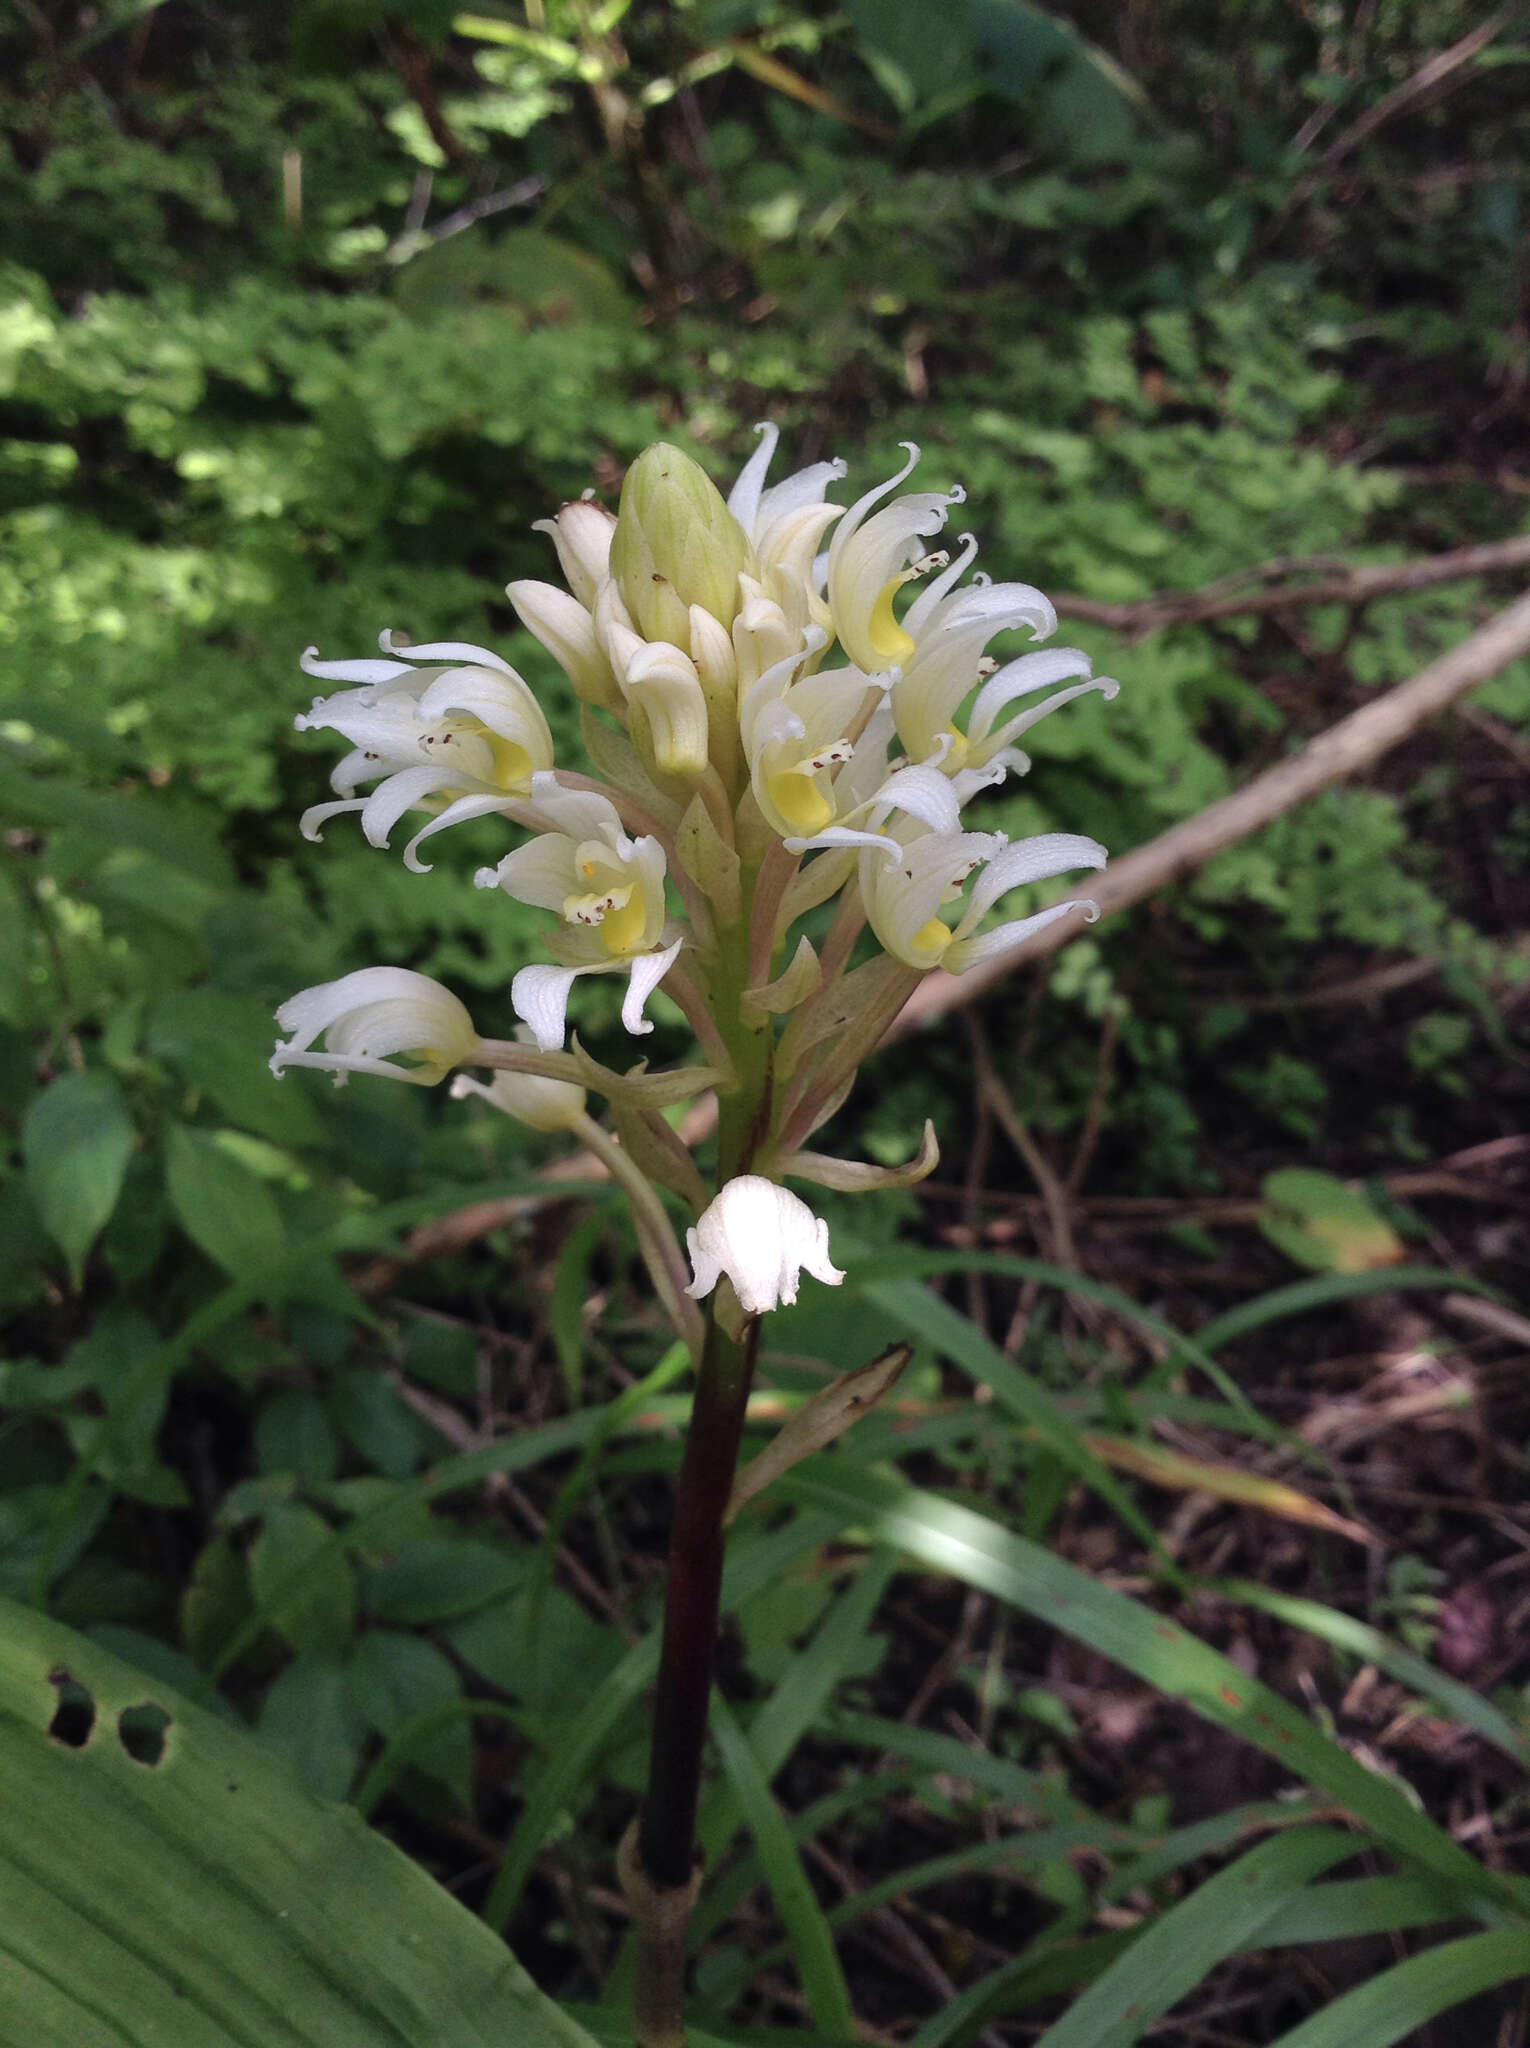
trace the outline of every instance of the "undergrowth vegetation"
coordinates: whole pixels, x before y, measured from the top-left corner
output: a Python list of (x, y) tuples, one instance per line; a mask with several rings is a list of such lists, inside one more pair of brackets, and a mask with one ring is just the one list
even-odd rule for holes
[[(609, 1858), (641, 1787), (668, 1505), (687, 1399), (620, 1200), (553, 1141), (425, 1091), (268, 1075), (272, 1010), (292, 989), (386, 959), (460, 987), (485, 1031), (511, 1035), (508, 981), (536, 947), (537, 915), (469, 888), (477, 826), (416, 876), (338, 819), (315, 850), (294, 827), (321, 777), (298, 654), (350, 655), (378, 630), (495, 646), (534, 684), (560, 747), (580, 730), (570, 686), (496, 592), (551, 565), (532, 520), (664, 436), (731, 477), (769, 417), (805, 463), (843, 453), (870, 476), (912, 438), (999, 574), (1084, 600), (1061, 630), (1125, 685), (1040, 726), (989, 827), (1096, 835), (1118, 858), (1198, 812), (1471, 632), (1508, 586), (1467, 576), (1358, 601), (1111, 626), (1088, 608), (1426, 556), (1523, 532), (1529, 481), (1524, 29), (1502, 28), (1421, 91), (1409, 81), (1481, 24), (1459, 0), (1042, 9), (1022, 0), (914, 0), (433, 7), (164, 4), (20, 10), (0, 32), (0, 820), (0, 1588), (278, 1750), (312, 1792), (350, 1802), (456, 1890), (598, 2039), (620, 2042), (627, 1952)], [(1526, 1840), (1525, 1323), (1510, 1302), (1525, 1250), (1530, 664), (1521, 660), (1356, 785), (1334, 787), (877, 1063), (835, 1125), (840, 1148), (899, 1165), (935, 1115), (948, 1162), (924, 1189), (822, 1204), (848, 1284), (771, 1319), (757, 1431), (889, 1342), (917, 1347), (895, 1399), (744, 1512), (734, 1533), (694, 1979), (697, 2040), (1124, 2043), (1140, 2037), (1343, 2045), (1411, 2039), (1456, 2003), (1522, 2044)], [(618, 996), (583, 984), (580, 1032), (601, 1048)], [(659, 1058), (688, 1042), (660, 992)]]

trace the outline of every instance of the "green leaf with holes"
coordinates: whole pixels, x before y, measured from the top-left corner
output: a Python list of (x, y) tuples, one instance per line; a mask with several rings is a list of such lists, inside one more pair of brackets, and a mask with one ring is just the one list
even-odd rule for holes
[(132, 2048), (155, 2041), (183, 2048), (569, 2048), (594, 2048), (591, 2038), (542, 1996), (501, 1941), (354, 1813), (311, 1796), (268, 1747), (29, 1608), (0, 1602), (0, 2048)]

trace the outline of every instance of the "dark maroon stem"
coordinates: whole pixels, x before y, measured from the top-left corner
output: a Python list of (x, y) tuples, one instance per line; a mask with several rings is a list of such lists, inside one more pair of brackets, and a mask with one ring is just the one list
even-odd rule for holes
[(724, 1552), (723, 1518), (733, 1485), (759, 1337), (759, 1318), (747, 1323), (742, 1342), (734, 1342), (709, 1314), (676, 1499), (647, 1796), (641, 1814), (639, 1849), (643, 1867), (653, 1885), (673, 1889), (690, 1883), (719, 1611)]

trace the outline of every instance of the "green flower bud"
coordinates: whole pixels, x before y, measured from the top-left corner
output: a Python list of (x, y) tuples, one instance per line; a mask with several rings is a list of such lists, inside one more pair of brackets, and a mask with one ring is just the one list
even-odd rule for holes
[(672, 445), (660, 442), (648, 448), (629, 468), (622, 488), (617, 522), (611, 545), (610, 569), (628, 611), (645, 639), (669, 641), (685, 649), (690, 643), (689, 607), (696, 604), (730, 628), (739, 607), (739, 575), (757, 568), (750, 542), (716, 488), (697, 463)]

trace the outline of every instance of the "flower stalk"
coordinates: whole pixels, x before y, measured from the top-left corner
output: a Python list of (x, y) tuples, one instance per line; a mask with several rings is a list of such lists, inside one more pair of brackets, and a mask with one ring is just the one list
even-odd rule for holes
[[(988, 642), (1016, 629), (1045, 640), (1057, 623), (1046, 597), (1028, 585), (967, 578), (977, 541), (930, 548), (962, 491), (899, 492), (919, 457), (848, 505), (828, 497), (846, 467), (824, 461), (767, 484), (778, 433), (769, 425), (726, 500), (690, 456), (661, 442), (633, 462), (615, 515), (585, 496), (546, 522), (567, 587), (523, 579), (507, 588), (522, 623), (569, 675), (591, 772), (556, 761), (554, 737), (530, 687), (496, 652), (467, 643), (380, 637), (381, 658), (301, 660), (306, 674), (337, 688), (296, 723), (339, 733), (351, 748), (331, 774), (334, 797), (303, 814), (308, 837), (350, 813), (378, 848), (411, 809), (428, 816), (403, 849), (406, 866), (425, 872), (420, 847), (457, 823), (494, 818), (524, 837), (473, 877), (479, 889), (543, 911), (545, 956), (519, 968), (508, 991), (517, 1037), (483, 1037), (457, 996), (414, 970), (371, 967), (295, 995), (277, 1014), (288, 1036), (271, 1062), (434, 1085), (458, 1068), (452, 1090), (539, 1131), (568, 1131), (602, 1161), (625, 1191), (658, 1303), (694, 1359), (695, 1392), (676, 1493), (648, 1790), (618, 1859), (637, 1938), (636, 2038), (640, 2048), (684, 2048), (685, 1942), (699, 1877), (695, 1844), (728, 1520), (764, 1314), (796, 1299), (801, 1274), (838, 1285), (825, 1222), (783, 1184), (790, 1178), (850, 1193), (922, 1179), (938, 1159), (933, 1127), (906, 1167), (885, 1169), (803, 1149), (846, 1099), (859, 1069), (927, 971), (966, 972), (1089, 903), (1075, 898), (988, 923), (1004, 895), (1106, 861), (1094, 839), (1057, 831), (1022, 840), (962, 825), (963, 807), (1030, 764), (1014, 741), (1073, 697), (1117, 692), (1074, 648), (990, 658)], [(569, 1029), (568, 1008), (584, 977), (624, 976), (621, 1024), (634, 1039), (653, 1032), (645, 1007), (661, 984), (681, 1010), (704, 1065), (603, 1067)], [(844, 1374), (810, 1417), (755, 1461), (745, 1495), (836, 1434), (896, 1376), (888, 1360)], [(718, 1093), (717, 1169), (710, 1183), (663, 1112), (709, 1086)], [(682, 1251), (665, 1192), (693, 1216)], [(587, 1091), (608, 1099), (610, 1124), (586, 1110)]]

